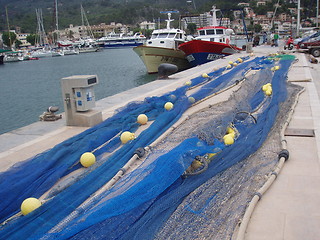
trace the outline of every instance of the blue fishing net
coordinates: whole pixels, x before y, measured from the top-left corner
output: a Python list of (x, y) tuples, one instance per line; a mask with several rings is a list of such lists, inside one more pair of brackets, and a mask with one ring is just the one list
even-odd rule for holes
[[(96, 132), (109, 121), (110, 127), (114, 120), (123, 119), (116, 130), (112, 127), (110, 136), (101, 140), (102, 136), (108, 132), (107, 130), (99, 133), (95, 138), (99, 138), (99, 143), (93, 142), (90, 136), (91, 146), (87, 146), (86, 151), (91, 151), (123, 130), (135, 131), (138, 126), (135, 122), (136, 116), (141, 113), (154, 113), (155, 120), (149, 128), (140, 134), (138, 138), (122, 147), (106, 159), (101, 158), (102, 164), (49, 201), (33, 212), (15, 220), (2, 227), (0, 239), (16, 239), (29, 237), (35, 239), (42, 237), (65, 239), (71, 237), (82, 239), (112, 239), (116, 238), (129, 239), (151, 239), (184, 198), (188, 194), (213, 176), (243, 159), (257, 149), (265, 139), (273, 123), (272, 119), (277, 113), (279, 103), (285, 99), (285, 84), (286, 74), (292, 60), (281, 60), (281, 69), (275, 72), (272, 79), (274, 93), (266, 109), (257, 117), (259, 121), (250, 128), (241, 127), (240, 123), (236, 126), (241, 133), (235, 144), (227, 147), (223, 145), (219, 139), (212, 139), (213, 145), (194, 136), (191, 136), (167, 154), (148, 165), (143, 165), (138, 169), (130, 174), (110, 191), (101, 195), (100, 201), (95, 201), (85, 209), (81, 209), (80, 215), (70, 221), (58, 231), (44, 235), (51, 229), (64, 219), (80, 205), (114, 176), (117, 172), (132, 156), (137, 148), (147, 146), (160, 136), (167, 129), (180, 118), (182, 114), (191, 104), (185, 93), (190, 86), (184, 86), (161, 97), (148, 98), (144, 102), (130, 104), (119, 112), (113, 117), (96, 127)], [(263, 58), (258, 58), (241, 64), (235, 68), (220, 76), (221, 71), (216, 72), (218, 77), (207, 83), (197, 92), (193, 96), (199, 100), (226, 87), (241, 81), (248, 70), (254, 68), (260, 69), (264, 68), (268, 70), (273, 61)], [(218, 154), (216, 159), (204, 173), (192, 178), (182, 178), (181, 176), (188, 167), (196, 155), (202, 155), (208, 152), (214, 152), (217, 148), (224, 151)], [(248, 101), (252, 111), (263, 102), (264, 96), (257, 90)], [(98, 156), (120, 144), (118, 138), (111, 146), (100, 148)], [(163, 104), (169, 100), (175, 103), (172, 111), (163, 111)], [(200, 77), (192, 80), (193, 87), (208, 79)], [(74, 138), (79, 139), (85, 139), (92, 129)], [(77, 162), (82, 152), (66, 168), (70, 168)], [(247, 142), (247, 138), (253, 133), (255, 137)], [(65, 170), (60, 176), (71, 170)], [(55, 180), (48, 184), (48, 189)], [(233, 118), (226, 115), (227, 120)], [(131, 116), (133, 120), (128, 120)], [(63, 150), (68, 152), (68, 148)]]

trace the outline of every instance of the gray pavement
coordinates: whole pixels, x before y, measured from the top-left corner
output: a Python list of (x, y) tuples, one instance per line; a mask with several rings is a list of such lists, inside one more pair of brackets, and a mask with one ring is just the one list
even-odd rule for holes
[[(320, 165), (318, 149), (320, 149), (319, 131), (320, 127), (320, 103), (319, 99), (320, 93), (320, 64), (312, 64), (308, 62), (303, 54), (297, 54), (300, 62), (290, 70), (289, 80), (305, 87), (305, 91), (300, 97), (292, 119), (289, 125), (290, 129), (303, 130), (308, 129), (314, 131), (315, 137), (297, 136), (286, 136), (290, 158), (285, 164), (276, 181), (258, 203), (252, 216), (244, 239), (253, 240), (271, 239), (276, 240), (296, 240), (300, 239), (313, 240), (320, 239), (320, 193), (319, 189), (320, 179)], [(65, 126), (64, 118), (55, 122), (38, 122), (20, 129), (0, 135), (0, 171), (4, 171), (17, 162), (22, 161), (44, 151), (69, 138), (85, 130), (87, 128)], [(167, 80), (158, 80), (98, 101), (96, 109), (103, 112), (103, 120), (112, 115), (116, 109), (123, 106), (132, 101), (139, 101), (149, 96), (159, 95), (172, 90), (183, 84), (188, 80), (226, 64), (229, 60), (233, 60), (245, 54), (237, 54), (215, 62), (202, 65), (174, 75)], [(268, 46), (254, 47), (254, 54), (259, 55), (266, 55), (282, 48), (281, 44), (279, 48), (272, 48)]]

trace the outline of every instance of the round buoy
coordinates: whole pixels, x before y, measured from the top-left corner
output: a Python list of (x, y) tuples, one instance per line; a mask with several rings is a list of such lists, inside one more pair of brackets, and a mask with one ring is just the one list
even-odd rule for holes
[(203, 73), (202, 76), (204, 78), (208, 78), (209, 77), (207, 73)]
[(229, 63), (227, 66), (227, 69), (230, 69), (231, 67), (231, 65)]
[(276, 66), (275, 65), (274, 70), (279, 70), (280, 68), (280, 66)]
[(231, 134), (228, 134), (223, 137), (223, 138), (225, 145), (230, 145), (234, 143), (234, 139)]
[(85, 152), (87, 153), (83, 153), (80, 158), (80, 162), (82, 166), (87, 168), (88, 167), (92, 166), (96, 161), (95, 155), (94, 154), (90, 152)]
[(235, 66), (239, 65), (235, 62), (233, 64), (233, 66), (237, 67)]
[(234, 132), (234, 129), (230, 127), (227, 127), (227, 133), (231, 133)]
[(165, 109), (169, 111), (170, 110), (173, 108), (173, 103), (169, 102), (167, 102), (164, 106)]
[(195, 170), (196, 170), (202, 166), (202, 162), (198, 160), (194, 160), (191, 165), (192, 169)]
[(230, 127), (227, 128), (227, 132), (228, 134), (226, 135), (229, 135), (233, 138), (235, 138), (236, 134), (236, 132), (234, 131), (235, 130)]
[(30, 197), (32, 198), (28, 198), (23, 201), (21, 205), (21, 211), (23, 215), (26, 215), (33, 211), (41, 206), (41, 201), (36, 198)]
[(270, 88), (266, 90), (265, 93), (267, 96), (273, 95), (272, 94), (272, 89)]
[(195, 104), (195, 98), (194, 97), (190, 97), (189, 96), (188, 101), (193, 104), (194, 102)]
[(138, 115), (137, 120), (138, 123), (142, 125), (144, 125), (148, 122), (148, 118), (147, 115), (143, 114), (139, 114), (141, 115)]
[(238, 58), (237, 60), (240, 64), (241, 62), (242, 64), (243, 60), (242, 58)]
[(128, 132), (130, 131), (126, 131), (122, 133), (120, 137), (120, 139), (123, 144), (127, 143), (127, 142), (135, 139), (135, 137), (134, 133)]
[(262, 86), (262, 90), (265, 92), (268, 88), (268, 85), (266, 84)]
[(185, 82), (186, 87), (187, 86), (190, 86), (191, 85), (191, 81), (189, 81)]

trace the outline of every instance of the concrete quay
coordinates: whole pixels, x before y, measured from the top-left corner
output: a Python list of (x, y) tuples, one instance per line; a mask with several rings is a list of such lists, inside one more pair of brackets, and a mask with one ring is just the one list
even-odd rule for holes
[[(290, 68), (288, 80), (304, 87), (305, 91), (301, 94), (288, 128), (301, 134), (286, 134), (287, 146), (291, 156), (282, 169), (276, 180), (258, 203), (252, 215), (244, 237), (247, 240), (316, 240), (320, 239), (320, 158), (320, 102), (319, 98), (320, 90), (320, 64), (311, 64), (303, 53), (292, 53), (300, 60)], [(53, 147), (57, 144), (83, 131), (88, 128), (65, 126), (64, 115), (62, 119), (55, 122), (37, 122), (28, 126), (0, 135), (0, 171), (4, 171), (14, 164), (24, 160)], [(187, 81), (204, 73), (212, 72), (214, 68), (224, 66), (230, 61), (235, 61), (238, 57), (249, 55), (245, 53), (239, 53), (214, 62), (209, 63), (172, 75), (168, 80), (158, 80), (98, 101), (96, 105), (96, 110), (101, 111), (104, 119), (111, 117), (115, 110), (133, 101), (139, 101), (151, 96), (161, 95), (182, 85)], [(254, 55), (259, 56), (264, 56), (281, 50), (281, 44), (279, 48), (273, 48), (269, 46), (262, 46), (254, 48)]]

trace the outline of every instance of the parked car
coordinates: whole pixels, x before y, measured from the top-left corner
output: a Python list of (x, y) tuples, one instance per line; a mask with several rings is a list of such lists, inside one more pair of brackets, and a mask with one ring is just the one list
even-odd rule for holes
[(297, 49), (299, 49), (303, 51), (306, 51), (311, 54), (315, 57), (319, 57), (320, 55), (320, 31), (317, 32), (305, 38), (298, 42), (297, 46), (296, 44)]

